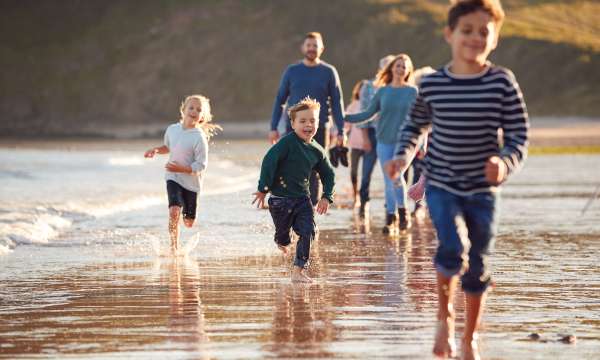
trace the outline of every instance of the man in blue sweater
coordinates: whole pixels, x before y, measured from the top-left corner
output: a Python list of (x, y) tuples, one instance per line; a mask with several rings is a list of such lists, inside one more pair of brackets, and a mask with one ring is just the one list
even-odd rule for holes
[[(335, 67), (321, 60), (320, 57), (324, 50), (324, 46), (321, 34), (317, 32), (311, 32), (306, 35), (302, 46), (303, 60), (294, 64), (289, 65), (283, 75), (281, 81), (274, 105), (269, 136), (269, 140), (273, 144), (278, 141), (280, 135), (277, 130), (282, 113), (282, 107), (286, 104), (295, 104), (308, 96), (318, 101), (321, 106), (319, 116), (319, 127), (314, 138), (324, 149), (329, 149), (329, 118), (331, 113), (338, 129), (344, 129), (343, 99), (339, 76)], [(317, 174), (313, 172), (310, 179), (311, 203), (316, 204), (320, 197), (319, 183)], [(343, 145), (345, 137), (343, 132), (340, 132), (337, 138), (337, 145)], [(286, 133), (291, 132), (290, 119), (286, 117)]]

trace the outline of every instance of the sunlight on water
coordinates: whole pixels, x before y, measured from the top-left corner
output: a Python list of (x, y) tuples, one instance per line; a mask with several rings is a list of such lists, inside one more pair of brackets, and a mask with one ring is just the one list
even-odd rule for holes
[(113, 166), (140, 166), (145, 164), (145, 163), (144, 159), (139, 156), (129, 156), (127, 157), (112, 157), (108, 159), (108, 164), (112, 165)]

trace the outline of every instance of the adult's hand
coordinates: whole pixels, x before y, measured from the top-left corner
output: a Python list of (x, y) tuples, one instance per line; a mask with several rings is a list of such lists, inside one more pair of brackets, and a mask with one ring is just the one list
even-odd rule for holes
[(269, 141), (271, 144), (275, 144), (279, 139), (279, 134), (277, 130), (273, 130), (269, 132), (268, 137)]

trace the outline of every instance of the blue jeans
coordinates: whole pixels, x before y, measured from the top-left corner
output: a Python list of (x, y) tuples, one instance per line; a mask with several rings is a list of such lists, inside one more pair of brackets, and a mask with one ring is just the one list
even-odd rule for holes
[(294, 261), (294, 265), (302, 268), (306, 266), (309, 260), (310, 249), (310, 245), (315, 236), (316, 225), (314, 219), (314, 209), (309, 197), (296, 198), (286, 197), (272, 197), (268, 199), (269, 208), (275, 227), (274, 241), (279, 245), (283, 246), (287, 246), (291, 243), (290, 234), (291, 228), (299, 237), (296, 247), (296, 256)]
[(372, 151), (363, 153), (363, 160), (362, 169), (360, 190), (359, 190), (361, 202), (364, 204), (370, 200), (369, 193), (371, 179), (373, 170), (376, 164), (377, 160), (377, 150), (376, 152), (377, 141), (375, 135), (375, 128), (370, 127), (368, 130), (368, 136), (372, 146)]
[(407, 202), (406, 184), (403, 176), (400, 176), (396, 183), (386, 174), (384, 167), (385, 163), (394, 157), (395, 144), (386, 144), (378, 143), (376, 148), (384, 178), (385, 186), (385, 203), (387, 214), (396, 214), (398, 208), (404, 207)]
[(497, 193), (479, 193), (468, 196), (459, 196), (438, 187), (426, 185), (426, 198), (429, 208), (430, 216), (435, 227), (439, 243), (434, 261), (437, 271), (448, 278), (461, 273), (462, 288), (466, 293), (480, 294), (486, 290), (491, 280), (490, 268), (487, 259), (492, 249), (497, 228), (497, 213), (496, 206), (499, 200)]

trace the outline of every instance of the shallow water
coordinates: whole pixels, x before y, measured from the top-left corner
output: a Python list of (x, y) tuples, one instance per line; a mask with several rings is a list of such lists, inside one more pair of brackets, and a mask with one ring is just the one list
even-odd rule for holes
[[(175, 258), (159, 255), (166, 241), (166, 208), (162, 177), (162, 161), (143, 161), (139, 150), (94, 150), (0, 149), (0, 175), (4, 183), (0, 205), (0, 240), (5, 252), (0, 257), (0, 358), (154, 358), (158, 359), (339, 358), (388, 358), (429, 359), (436, 306), (434, 275), (431, 258), (436, 246), (429, 222), (422, 218), (409, 234), (391, 238), (379, 235), (383, 212), (380, 175), (375, 176), (370, 233), (364, 234), (364, 224), (357, 221), (348, 209), (333, 209), (330, 214), (317, 219), (321, 232), (312, 249), (310, 273), (318, 280), (314, 285), (292, 285), (287, 277), (291, 260), (281, 257), (272, 242), (272, 225), (268, 212), (253, 209), (249, 204), (258, 173), (258, 159), (266, 147), (263, 143), (237, 142), (215, 144), (200, 203), (198, 228), (183, 231), (185, 240), (200, 232), (200, 244), (186, 257)], [(600, 273), (597, 263), (600, 247), (600, 199), (593, 201), (584, 215), (580, 214), (599, 181), (599, 156), (532, 156), (523, 171), (515, 176), (502, 193), (500, 234), (492, 260), (496, 287), (489, 300), (481, 344), (485, 359), (597, 359), (600, 353)], [(341, 196), (347, 190), (347, 169), (338, 169)], [(578, 343), (570, 346), (557, 341), (561, 334), (576, 334)], [(544, 342), (526, 341), (528, 334), (538, 332)], [(461, 297), (456, 300), (460, 321)]]

